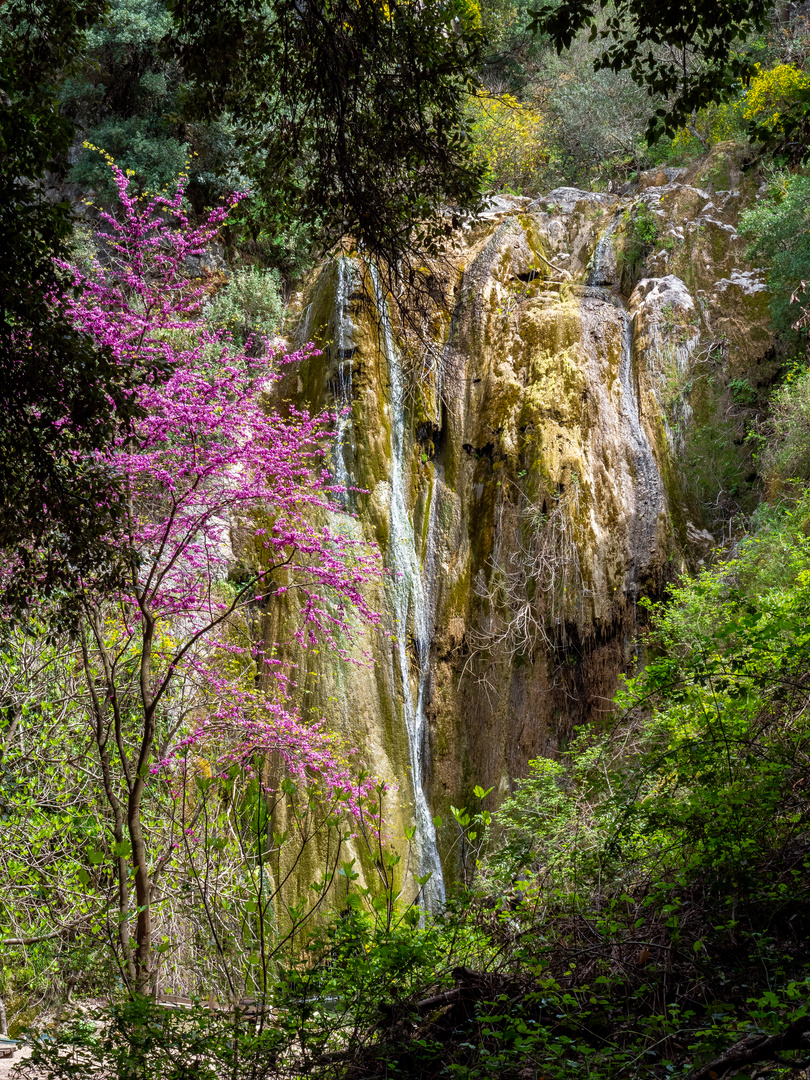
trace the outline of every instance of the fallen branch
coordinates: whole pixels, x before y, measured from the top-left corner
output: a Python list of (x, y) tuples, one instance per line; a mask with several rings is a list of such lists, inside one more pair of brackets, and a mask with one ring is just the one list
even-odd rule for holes
[(430, 1010), (438, 1007), (458, 1000), (462, 992), (463, 987), (458, 987), (427, 998), (420, 1001), (415, 1004), (416, 1010), (421, 1012)]
[(80, 925), (79, 921), (74, 923), (64, 925), (56, 930), (42, 935), (27, 937), (16, 937), (0, 939), (0, 946), (10, 947), (11, 946), (24, 946), (36, 944), (47, 940), (51, 940), (59, 936), (66, 931), (74, 929)]
[(544, 256), (539, 252), (535, 252), (536, 255), (553, 270), (566, 280), (571, 280), (572, 276), (569, 271), (558, 267), (552, 263)]
[(737, 1071), (749, 1065), (766, 1060), (779, 1060), (780, 1055), (785, 1052), (810, 1049), (810, 1016), (804, 1016), (790, 1024), (782, 1033), (770, 1036), (760, 1034), (749, 1036), (735, 1044), (718, 1057), (692, 1074), (690, 1080), (718, 1080), (730, 1071)]

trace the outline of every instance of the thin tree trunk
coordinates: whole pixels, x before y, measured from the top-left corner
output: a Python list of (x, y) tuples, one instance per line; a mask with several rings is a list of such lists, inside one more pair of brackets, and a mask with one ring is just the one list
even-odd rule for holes
[(142, 804), (155, 735), (155, 701), (151, 686), (152, 668), (151, 650), (154, 637), (155, 618), (142, 596), (140, 604), (143, 622), (143, 639), (141, 651), (140, 676), (141, 705), (143, 712), (143, 724), (137, 766), (128, 801), (127, 824), (132, 851), (132, 864), (135, 870), (135, 891), (138, 910), (136, 928), (136, 988), (138, 993), (148, 995), (153, 983), (151, 965), (152, 958), (151, 887), (146, 847), (142, 823)]
[[(94, 722), (94, 735), (102, 772), (102, 779), (106, 798), (113, 815), (113, 834), (117, 845), (124, 845), (124, 818), (122, 805), (115, 792), (108, 749), (109, 732), (105, 729), (103, 709), (94, 683), (84, 626), (81, 626), (81, 641), (84, 670), (93, 708)], [(127, 860), (123, 854), (118, 854), (116, 858), (118, 889), (118, 938), (122, 953), (122, 963), (130, 982), (136, 981), (136, 972), (129, 930), (129, 915), (130, 911)], [(99, 639), (98, 626), (93, 627), (99, 648), (103, 653), (103, 644)]]
[(698, 130), (696, 124), (696, 110), (693, 109), (690, 120), (688, 125), (688, 129), (693, 136), (698, 140), (704, 152), (708, 152), (711, 149), (708, 141)]

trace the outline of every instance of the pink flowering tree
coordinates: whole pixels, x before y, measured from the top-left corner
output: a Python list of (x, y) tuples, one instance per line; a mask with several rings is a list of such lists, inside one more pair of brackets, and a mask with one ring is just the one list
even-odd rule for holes
[[(251, 783), (266, 803), (298, 784), (317, 790), (332, 823), (336, 805), (361, 822), (372, 784), (322, 724), (304, 722), (292, 703), (283, 641), (266, 645), (250, 631), (273, 604), (284, 604), (291, 643), (306, 648), (317, 642), (351, 660), (355, 624), (377, 622), (363, 589), (379, 573), (378, 556), (354, 536), (333, 525), (333, 480), (324, 465), (331, 417), (273, 407), (273, 387), (282, 366), (297, 362), (307, 350), (286, 357), (255, 341), (237, 352), (225, 332), (209, 329), (202, 315), (206, 286), (189, 280), (186, 263), (209, 246), (230, 208), (214, 210), (198, 228), (185, 217), (182, 180), (173, 195), (140, 200), (130, 191), (129, 178), (111, 164), (119, 196), (119, 212), (102, 214), (99, 260), (89, 269), (74, 269), (77, 293), (65, 302), (76, 326), (93, 335), (124, 369), (147, 374), (132, 389), (138, 412), (101, 463), (125, 499), (120, 533), (108, 539), (116, 572), (81, 582), (77, 661), (85, 687), (75, 697), (94, 751), (94, 768), (102, 794), (109, 840), (92, 854), (111, 863), (110, 928), (122, 977), (135, 993), (154, 989), (156, 974), (155, 910), (166, 893), (165, 881), (185, 855), (187, 875), (200, 875), (199, 846), (211, 832), (211, 805), (204, 796), (213, 781)], [(150, 807), (160, 805), (163, 825), (158, 829)]]

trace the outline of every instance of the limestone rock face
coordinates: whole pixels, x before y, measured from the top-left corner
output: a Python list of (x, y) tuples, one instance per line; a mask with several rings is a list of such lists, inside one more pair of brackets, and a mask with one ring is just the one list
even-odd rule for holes
[[(444, 262), (424, 269), (437, 297), (433, 310), (415, 326), (362, 258), (345, 255), (325, 265), (292, 306), (290, 335), (295, 345), (313, 339), (323, 351), (286, 380), (283, 392), (301, 406), (337, 409), (334, 474), (350, 488), (335, 526), (361, 531), (380, 546), (390, 575), (374, 597), (386, 621), (381, 632), (363, 632), (371, 664), (352, 666), (325, 656), (308, 656), (307, 707), (346, 735), (375, 773), (398, 784), (403, 808), (390, 824), (397, 840), (416, 827), (414, 871), (433, 874), (428, 899), (441, 900), (441, 878), (456, 874), (456, 829), (448, 806), (464, 806), (475, 783), (505, 795), (532, 757), (554, 751), (577, 726), (606, 714), (620, 672), (632, 666), (638, 597), (660, 594), (665, 582), (713, 542), (689, 499), (679, 458), (690, 409), (686, 384), (696, 362), (721, 339), (728, 371), (754, 371), (772, 346), (760, 271), (745, 264), (736, 220), (754, 196), (735, 147), (727, 146), (688, 173), (666, 170), (641, 178), (637, 194), (607, 195), (562, 188), (534, 200), (499, 197), (453, 236)], [(633, 220), (641, 204), (656, 220), (656, 242), (634, 265), (627, 255)], [(669, 406), (673, 382), (679, 386), (677, 416)]]

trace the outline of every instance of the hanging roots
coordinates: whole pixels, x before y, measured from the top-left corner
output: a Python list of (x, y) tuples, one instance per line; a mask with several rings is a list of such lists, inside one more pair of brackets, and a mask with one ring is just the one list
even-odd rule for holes
[(476, 582), (475, 591), (485, 602), (485, 615), (482, 627), (470, 636), (471, 660), (487, 652), (490, 656), (501, 654), (512, 660), (519, 656), (532, 657), (540, 646), (550, 650), (566, 642), (566, 620), (575, 617), (582, 602), (584, 584), (575, 532), (575, 524), (580, 498), (580, 484), (575, 478), (566, 492), (543, 502), (531, 501), (521, 492), (517, 507), (503, 494), (498, 506), (495, 547), (491, 558), (488, 580), (481, 573)]

